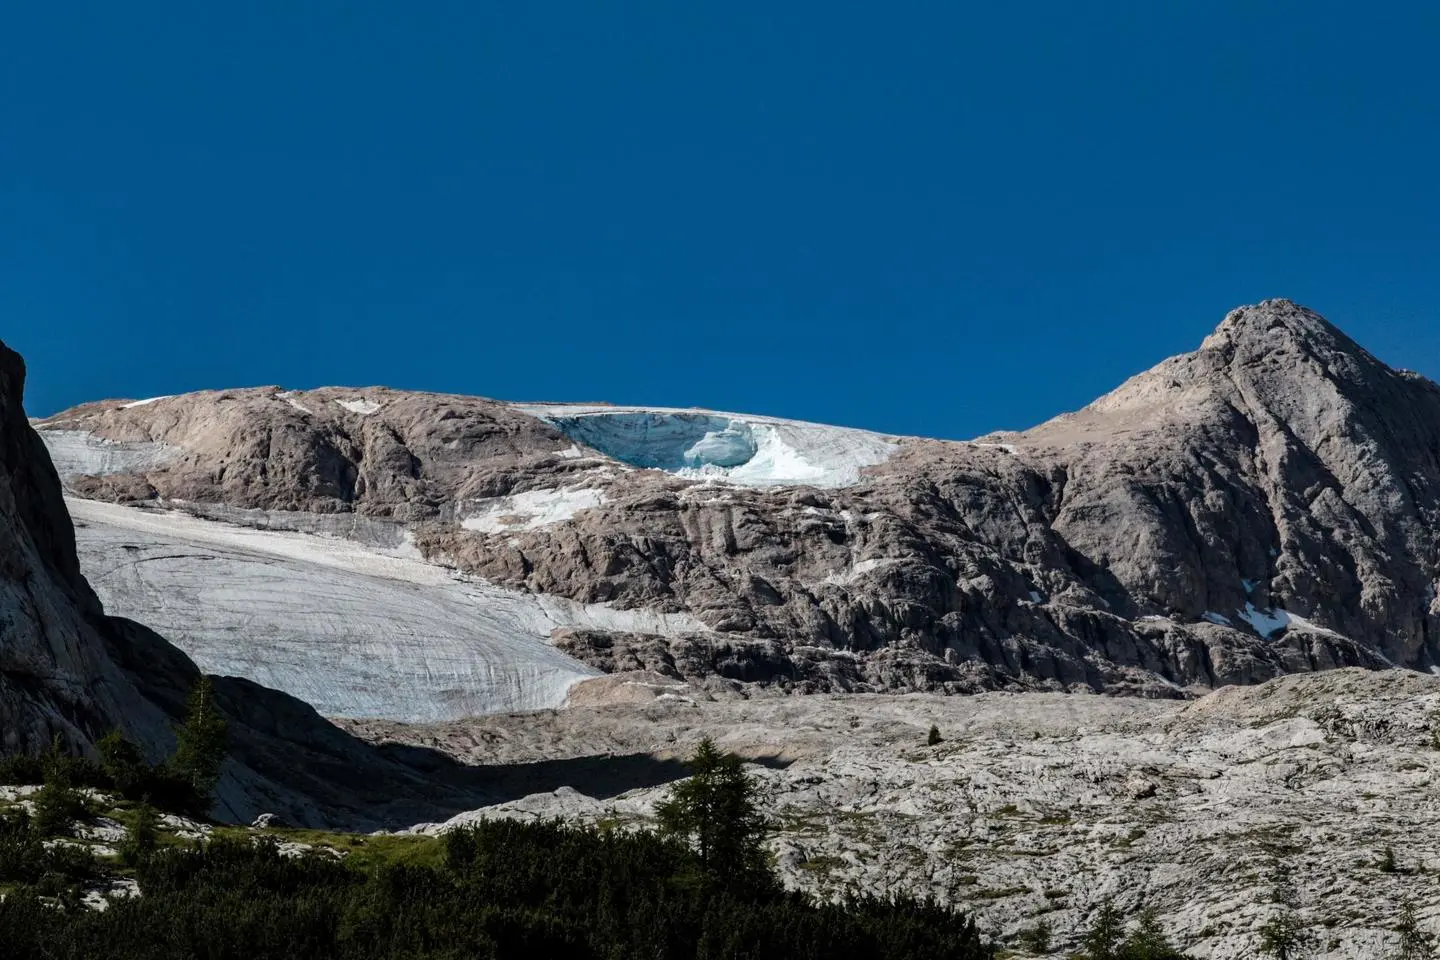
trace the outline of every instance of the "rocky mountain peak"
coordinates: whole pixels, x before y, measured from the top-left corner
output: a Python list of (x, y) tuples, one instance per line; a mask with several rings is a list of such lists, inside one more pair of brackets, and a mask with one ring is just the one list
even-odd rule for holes
[(1393, 374), (1391, 370), (1337, 327), (1313, 310), (1287, 299), (1270, 299), (1232, 310), (1212, 334), (1203, 341), (1199, 354), (1220, 358), (1230, 368), (1262, 366), (1284, 380), (1318, 373), (1328, 379), (1356, 379)]

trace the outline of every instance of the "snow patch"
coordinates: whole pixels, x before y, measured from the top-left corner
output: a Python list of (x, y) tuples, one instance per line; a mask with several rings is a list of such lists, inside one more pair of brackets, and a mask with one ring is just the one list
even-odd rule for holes
[(1247, 603), (1246, 610), (1239, 615), (1247, 622), (1264, 638), (1268, 639), (1281, 630), (1295, 630), (1338, 637), (1342, 636), (1337, 632), (1316, 624), (1305, 618), (1282, 609), (1266, 610), (1257, 609), (1253, 603)]
[(968, 444), (975, 447), (999, 449), (1011, 455), (1017, 455), (1019, 451), (1017, 446), (1013, 444), (1005, 443), (982, 442), (976, 441), (967, 441)]
[(120, 409), (130, 409), (155, 403), (163, 400), (170, 399), (175, 395), (164, 395), (130, 402), (120, 405)]
[(577, 459), (581, 458), (585, 455), (579, 446), (573, 444), (568, 448), (559, 452), (558, 455), (564, 459)]
[(1040, 604), (1044, 603), (1044, 596), (1039, 592), (1032, 589), (1029, 593), (1029, 598), (1032, 603)]
[(295, 399), (295, 392), (291, 391), (283, 391), (275, 394), (275, 398), (283, 401), (293, 408), (305, 414), (313, 416), (314, 412)]
[(823, 582), (833, 585), (844, 586), (852, 584), (866, 574), (885, 567), (895, 565), (900, 562), (893, 558), (877, 558), (858, 561), (851, 566), (848, 572), (829, 574)]
[(381, 405), (373, 401), (361, 398), (350, 400), (335, 400), (334, 402), (349, 411), (360, 415), (367, 416), (379, 412)]
[(1207, 611), (1202, 614), (1202, 619), (1215, 624), (1227, 626), (1233, 626), (1232, 621), (1223, 615), (1212, 611)]
[(564, 490), (552, 489), (529, 491), (511, 496), (472, 501), (465, 507), (470, 514), (462, 519), (461, 524), (465, 529), (488, 533), (497, 533), (529, 529), (569, 521), (580, 511), (600, 506), (606, 501), (603, 492), (597, 489), (581, 488)]

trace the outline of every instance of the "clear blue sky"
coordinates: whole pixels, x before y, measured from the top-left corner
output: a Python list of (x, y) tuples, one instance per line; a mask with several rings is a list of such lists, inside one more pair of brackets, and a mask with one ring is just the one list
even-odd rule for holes
[(1286, 295), (1319, 309), (1388, 361), (1440, 376), (1440, 17), (1434, 4), (1156, 0), (1087, 3), (551, 2), (297, 0), (245, 3), (21, 2), (0, 9), (0, 335), (30, 360), (29, 410), (40, 415), (86, 399), (245, 385), (379, 384), (522, 399), (574, 399), (718, 407), (955, 438), (1032, 423), (1082, 403), (1169, 354), (1193, 348), (1232, 305)]

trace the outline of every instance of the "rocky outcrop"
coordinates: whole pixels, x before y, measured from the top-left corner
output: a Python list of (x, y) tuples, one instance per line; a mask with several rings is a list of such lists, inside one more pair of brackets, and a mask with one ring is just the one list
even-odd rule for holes
[(615, 659), (684, 671), (713, 663), (795, 690), (1096, 690), (1162, 696), (1344, 665), (1436, 667), (1439, 561), (1433, 532), (1440, 507), (1440, 387), (1385, 366), (1316, 314), (1285, 300), (1234, 310), (1196, 352), (1168, 360), (1084, 409), (1029, 430), (964, 443), (892, 438), (729, 414), (531, 406), (382, 390), (234, 391), (79, 407), (39, 424), (76, 494), (187, 510), (200, 516), (295, 529), (387, 526), (431, 560), (506, 587), (598, 605), (688, 615), (710, 635), (587, 642), (574, 651), (593, 664)]

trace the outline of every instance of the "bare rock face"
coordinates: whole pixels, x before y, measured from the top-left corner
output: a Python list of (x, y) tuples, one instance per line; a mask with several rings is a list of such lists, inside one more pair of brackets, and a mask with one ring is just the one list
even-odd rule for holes
[(1196, 352), (1168, 360), (1083, 409), (1022, 433), (998, 434), (965, 443), (910, 439), (711, 412), (536, 406), (374, 389), (288, 393), (272, 388), (85, 405), (38, 424), (72, 492), (81, 496), (185, 510), (209, 519), (410, 542), (428, 559), (509, 588), (611, 607), (686, 615), (705, 628), (640, 638), (564, 637), (571, 655), (604, 669), (732, 675), (793, 690), (1093, 690), (1161, 696), (1339, 666), (1437, 666), (1436, 517), (1440, 509), (1440, 387), (1385, 366), (1315, 313), (1282, 299), (1233, 311)]
[(45, 747), (55, 733), (70, 736), (95, 730), (104, 718), (132, 714), (142, 729), (157, 725), (161, 716), (138, 693), (112, 661), (92, 624), (102, 618), (100, 605), (80, 573), (73, 537), (58, 481), (41, 442), (27, 422), (20, 403), (26, 370), (19, 355), (0, 345), (0, 524), (5, 532), (0, 542), (0, 597), (4, 620), (0, 653), (0, 749)]

